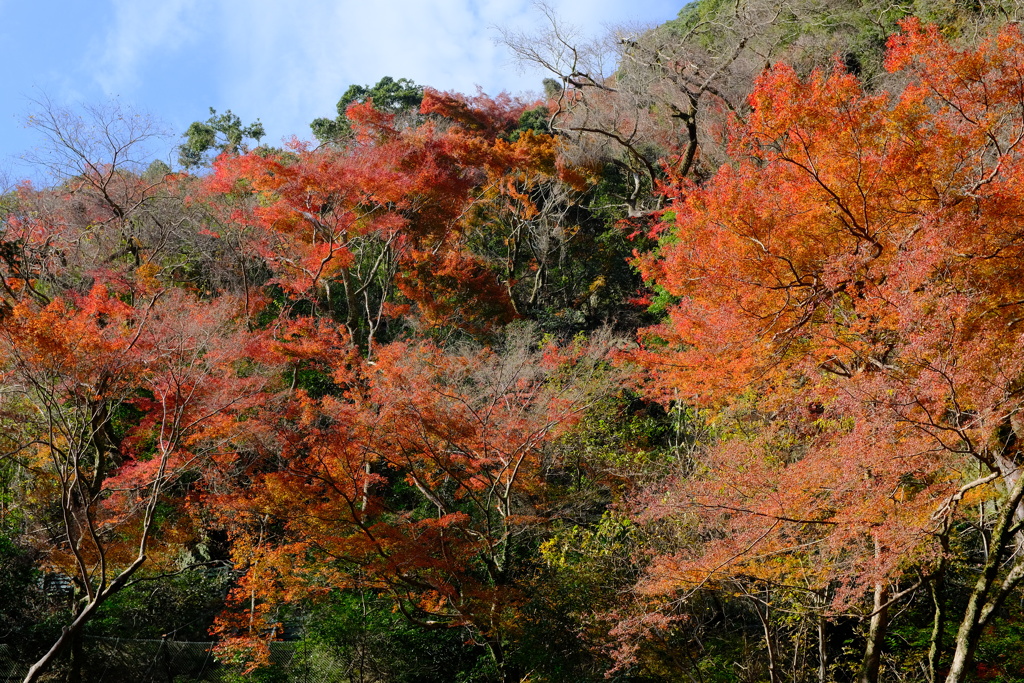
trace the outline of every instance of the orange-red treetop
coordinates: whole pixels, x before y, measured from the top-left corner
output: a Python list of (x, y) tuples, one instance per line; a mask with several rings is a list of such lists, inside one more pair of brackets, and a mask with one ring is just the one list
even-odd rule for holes
[[(318, 358), (322, 370), (329, 371), (339, 390), (318, 398), (297, 390), (284, 404), (272, 406), (257, 420), (274, 432), (272, 455), (251, 470), (249, 484), (215, 500), (214, 507), (233, 534), (233, 558), (244, 571), (233, 597), (243, 612), (221, 616), (218, 628), (228, 650), (237, 647), (256, 657), (267, 652), (260, 639), (272, 630), (276, 605), (344, 588), (371, 589), (388, 598), (409, 618), (431, 628), (465, 626), (477, 637), (498, 643), (516, 620), (515, 607), (522, 597), (516, 582), (516, 544), (559, 514), (545, 477), (552, 470), (551, 446), (608, 387), (606, 353), (599, 343), (538, 350), (514, 343), (504, 352), (443, 350), (430, 343), (394, 343), (383, 346), (369, 364), (356, 353), (325, 347)], [(316, 330), (310, 327), (281, 342), (282, 353)]]
[(890, 42), (889, 69), (905, 71), (911, 82), (900, 96), (864, 93), (857, 78), (840, 70), (800, 79), (789, 66), (777, 65), (759, 77), (748, 121), (731, 127), (735, 162), (704, 184), (674, 177), (656, 254), (637, 259), (647, 280), (675, 299), (665, 324), (644, 331), (645, 349), (639, 355), (656, 395), (707, 408), (719, 437), (699, 455), (698, 474), (654, 499), (655, 514), (682, 515), (698, 528), (726, 530), (720, 540), (694, 545), (656, 563), (646, 589), (669, 593), (736, 576), (763, 577), (818, 589), (841, 581), (840, 602), (883, 576), (894, 577), (915, 565), (928, 565), (935, 547), (930, 541), (954, 510), (949, 498), (962, 484), (996, 470), (1011, 485), (1023, 378), (1024, 279), (1021, 275), (1024, 203), (1024, 44), (1018, 29), (1010, 26), (974, 51), (959, 51), (913, 19)]
[(312, 149), (295, 141), (290, 151), (278, 154), (221, 155), (203, 186), (208, 204), (224, 223), (241, 228), (251, 248), (273, 272), (273, 281), (290, 296), (320, 298), (323, 314), (338, 315), (361, 343), (371, 338), (383, 319), (412, 316), (421, 327), (456, 326), (478, 333), (514, 317), (507, 283), (500, 283), (489, 264), (467, 247), (468, 235), (476, 229), (474, 207), (483, 203), (506, 206), (528, 215), (534, 209), (529, 189), (543, 180), (579, 180), (557, 164), (554, 137), (526, 132), (511, 139), (510, 135), (527, 105), (509, 97), (469, 97), (427, 90), (422, 106), (423, 121), (413, 126), (400, 126), (393, 115), (375, 110), (370, 102), (350, 105), (347, 114), (353, 125), (354, 137), (343, 145)]

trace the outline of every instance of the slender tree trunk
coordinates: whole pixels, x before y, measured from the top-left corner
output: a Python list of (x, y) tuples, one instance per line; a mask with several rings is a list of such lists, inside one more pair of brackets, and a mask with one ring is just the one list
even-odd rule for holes
[(170, 642), (165, 634), (161, 639), (160, 649), (162, 652), (162, 662), (167, 681), (167, 683), (174, 683), (174, 678), (175, 678), (172, 666), (172, 661), (170, 649)]
[(934, 607), (933, 620), (933, 626), (929, 644), (929, 650), (927, 664), (929, 683), (935, 683), (942, 649), (942, 635), (945, 625), (946, 616), (944, 603), (946, 556), (948, 549), (948, 537), (943, 536), (941, 540), (943, 551), (934, 577), (930, 583), (930, 592)]
[(827, 628), (828, 622), (824, 615), (819, 615), (817, 624), (819, 664), (818, 665), (818, 677), (819, 683), (826, 683), (828, 676), (828, 669), (830, 664), (828, 651), (827, 636)]
[(96, 607), (96, 602), (91, 602), (71, 624), (63, 629), (61, 635), (46, 654), (32, 665), (22, 683), (35, 683), (39, 678), (53, 663), (65, 648), (73, 642), (81, 628), (91, 617)]
[(768, 662), (768, 671), (770, 683), (778, 683), (777, 662), (777, 655), (771, 635), (770, 631), (767, 625), (764, 628)]
[(82, 610), (69, 626), (64, 627), (61, 635), (49, 650), (37, 661), (31, 666), (22, 683), (35, 683), (61, 653), (80, 633), (85, 624), (94, 617), (96, 612), (105, 600), (123, 588), (129, 579), (146, 560), (145, 555), (141, 555), (104, 590), (96, 595)]
[(70, 670), (68, 678), (68, 683), (81, 683), (82, 679), (82, 671), (84, 655), (81, 631), (79, 631), (72, 636), (70, 650)]
[[(1000, 557), (1003, 553), (993, 552), (985, 571), (979, 579), (970, 597), (955, 640), (955, 649), (949, 672), (946, 679), (946, 683), (961, 683), (966, 678), (982, 633), (989, 622), (1009, 594), (1024, 578), (1024, 561), (1016, 561), (998, 587), (994, 586)], [(990, 576), (989, 570), (991, 565), (993, 568)]]
[(1024, 495), (1024, 477), (1014, 470), (1015, 478), (1003, 477), (1014, 483), (1001, 507), (997, 511), (997, 520), (992, 532), (989, 546), (990, 550), (983, 569), (969, 598), (955, 641), (955, 649), (945, 683), (960, 683), (966, 679), (982, 632), (992, 615), (1024, 577), (1024, 562), (1018, 560), (1011, 568), (1002, 581), (998, 581), (1003, 558), (1010, 549), (1016, 531), (1014, 522), (1018, 517), (1021, 500)]
[[(978, 625), (980, 618), (981, 604), (985, 596), (984, 592), (980, 592), (977, 587), (971, 596), (955, 640), (955, 649), (949, 672), (946, 679), (946, 683), (959, 683), (966, 678), (968, 666), (972, 663), (981, 630)], [(981, 577), (979, 584), (985, 579)]]
[(487, 649), (494, 663), (497, 670), (499, 683), (518, 683), (518, 677), (512, 672), (506, 658), (503, 646), (497, 639), (488, 638), (486, 642)]
[(759, 605), (754, 601), (753, 606), (762, 624), (766, 648), (768, 672), (770, 683), (778, 683), (778, 656), (776, 650), (770, 623), (770, 613), (766, 601), (763, 614)]
[(888, 609), (885, 605), (889, 598), (888, 588), (886, 582), (877, 582), (874, 588), (873, 613), (870, 620), (869, 629), (861, 672), (858, 679), (859, 683), (878, 683), (882, 651), (888, 624)]
[(368, 460), (364, 465), (364, 472), (366, 476), (362, 486), (362, 494), (359, 507), (360, 511), (365, 512), (368, 505), (368, 501), (370, 484), (370, 476), (372, 472), (371, 464)]

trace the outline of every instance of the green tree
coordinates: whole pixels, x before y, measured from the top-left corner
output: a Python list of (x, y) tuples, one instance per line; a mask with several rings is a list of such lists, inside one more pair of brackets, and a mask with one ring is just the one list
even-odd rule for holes
[(385, 76), (374, 86), (351, 85), (345, 92), (337, 104), (338, 115), (335, 119), (317, 118), (310, 125), (314, 135), (321, 143), (328, 143), (349, 136), (352, 130), (346, 111), (349, 105), (371, 101), (375, 109), (387, 113), (395, 114), (418, 110), (423, 97), (423, 86), (415, 84), (412, 80), (403, 78), (396, 80), (389, 76)]
[(258, 144), (260, 139), (265, 136), (265, 130), (259, 119), (247, 126), (243, 126), (241, 119), (230, 110), (218, 115), (215, 109), (210, 107), (211, 116), (204, 122), (196, 121), (191, 124), (183, 135), (185, 141), (179, 148), (179, 161), (184, 168), (189, 169), (205, 165), (208, 161), (208, 154), (212, 149), (217, 153), (228, 152), (234, 155), (246, 150), (245, 139), (252, 139)]

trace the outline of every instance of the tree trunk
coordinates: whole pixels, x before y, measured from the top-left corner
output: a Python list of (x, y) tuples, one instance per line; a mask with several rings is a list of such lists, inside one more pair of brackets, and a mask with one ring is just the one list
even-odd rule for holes
[(823, 615), (819, 615), (817, 627), (818, 639), (818, 653), (819, 657), (818, 674), (819, 683), (825, 683), (828, 676), (828, 668), (830, 663), (828, 654), (827, 635), (827, 620)]
[(935, 683), (942, 649), (942, 634), (945, 624), (945, 610), (943, 602), (945, 584), (944, 577), (946, 561), (945, 554), (948, 550), (948, 537), (942, 537), (943, 553), (934, 577), (930, 583), (930, 592), (934, 607), (933, 626), (929, 644), (928, 662), (927, 667), (929, 683)]
[(145, 555), (141, 555), (114, 580), (107, 588), (96, 595), (82, 610), (69, 626), (64, 627), (61, 635), (49, 650), (37, 661), (31, 666), (22, 683), (35, 683), (67, 646), (77, 638), (85, 624), (94, 617), (99, 608), (105, 600), (122, 589), (129, 579), (146, 560)]
[(878, 683), (882, 650), (888, 623), (888, 608), (886, 604), (889, 598), (888, 588), (886, 582), (877, 582), (874, 589), (873, 612), (871, 617), (861, 672), (858, 678), (859, 683)]
[(497, 670), (499, 683), (518, 683), (520, 679), (513, 672), (506, 658), (502, 644), (496, 639), (488, 638), (486, 642), (487, 649), (494, 663)]
[[(959, 683), (966, 678), (968, 667), (973, 660), (981, 630), (978, 626), (981, 602), (984, 597), (976, 588), (972, 594), (956, 637), (954, 654), (945, 683)], [(985, 579), (981, 578), (979, 583)]]
[(68, 683), (81, 683), (82, 679), (82, 671), (84, 655), (81, 631), (79, 631), (72, 636), (71, 641), (71, 645), (70, 670), (68, 678)]
[(991, 535), (990, 550), (983, 569), (971, 594), (956, 636), (954, 653), (946, 683), (961, 683), (966, 678), (982, 632), (991, 617), (1009, 594), (1024, 578), (1024, 561), (1018, 560), (1010, 569), (1002, 581), (998, 581), (1003, 558), (1011, 548), (1013, 537), (1017, 535), (1014, 522), (1020, 514), (1019, 508), (1024, 491), (1024, 477), (1016, 471), (1012, 487), (997, 514), (997, 520)]
[(769, 683), (778, 683), (778, 658), (770, 622), (770, 613), (767, 600), (766, 600), (763, 614), (756, 599), (751, 599), (754, 609), (762, 624), (766, 649)]

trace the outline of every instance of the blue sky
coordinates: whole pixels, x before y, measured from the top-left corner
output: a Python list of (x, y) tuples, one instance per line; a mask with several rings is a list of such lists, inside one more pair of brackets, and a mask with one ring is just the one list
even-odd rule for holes
[[(373, 84), (383, 76), (403, 77), (441, 89), (473, 93), (478, 85), (487, 93), (537, 91), (544, 73), (519, 71), (504, 47), (496, 44), (497, 25), (528, 32), (541, 25), (541, 15), (529, 0), (92, 0), (0, 0), (0, 45), (4, 94), (0, 101), (0, 174), (15, 178), (38, 175), (19, 158), (39, 143), (39, 137), (23, 125), (34, 100), (44, 96), (61, 105), (100, 104), (112, 98), (156, 117), (173, 137), (180, 135), (192, 120), (205, 119), (211, 106), (220, 111), (231, 109), (247, 123), (259, 117), (267, 129), (266, 143), (275, 144), (292, 135), (310, 138), (308, 123), (318, 116), (333, 116), (339, 95), (351, 84)], [(586, 37), (601, 35), (610, 27), (625, 24), (657, 24), (675, 17), (685, 0), (548, 0), (555, 13)], [(171, 139), (161, 153), (169, 159)]]

